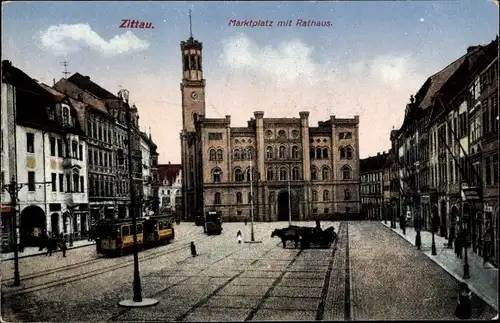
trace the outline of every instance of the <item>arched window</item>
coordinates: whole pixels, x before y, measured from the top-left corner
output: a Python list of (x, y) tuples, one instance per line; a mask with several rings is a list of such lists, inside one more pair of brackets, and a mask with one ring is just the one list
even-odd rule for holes
[(285, 181), (287, 180), (287, 169), (283, 168), (281, 168), (280, 171), (280, 180)]
[(237, 160), (241, 159), (240, 149), (239, 151), (239, 149), (235, 149), (234, 152), (234, 159)]
[(218, 192), (214, 194), (214, 204), (218, 205), (221, 204), (221, 194)]
[(242, 149), (241, 152), (241, 159), (243, 160), (247, 159), (247, 151), (244, 149)]
[(286, 150), (285, 146), (280, 146), (279, 149), (279, 158), (282, 159), (286, 158)]
[(237, 192), (236, 195), (236, 202), (237, 204), (241, 204), (242, 202), (242, 194), (241, 192)]
[(235, 182), (243, 182), (244, 178), (242, 170), (238, 168), (234, 172), (234, 176)]
[(322, 179), (325, 180), (329, 180), (329, 169), (327, 167), (323, 167), (322, 170)]
[(274, 172), (272, 167), (269, 167), (267, 170), (267, 180), (270, 181), (274, 180)]
[(346, 152), (344, 147), (340, 147), (339, 149), (340, 159), (345, 159), (346, 157)]
[(348, 147), (345, 149), (346, 159), (352, 159), (353, 157), (353, 151), (352, 147)]
[(314, 202), (318, 201), (318, 192), (314, 190), (312, 192), (312, 201)]
[(323, 201), (329, 201), (330, 199), (330, 192), (328, 190), (324, 190), (323, 195)]
[(317, 168), (313, 166), (311, 169), (311, 180), (317, 180)]
[(209, 156), (209, 160), (213, 161), (216, 160), (216, 150), (214, 149), (210, 149)]
[(300, 180), (300, 172), (298, 167), (294, 167), (292, 170), (292, 179), (295, 180)]
[(286, 134), (284, 130), (279, 130), (278, 135), (278, 137), (284, 139), (286, 138)]
[(270, 146), (269, 145), (266, 149), (266, 158), (269, 159), (273, 159), (273, 148)]
[(223, 151), (222, 149), (218, 149), (217, 152), (217, 159), (218, 161), (222, 161), (223, 159)]
[(221, 170), (218, 168), (214, 168), (212, 171), (212, 177), (213, 183), (219, 183), (221, 180)]
[(198, 120), (198, 114), (197, 113), (193, 113), (193, 123), (196, 123)]
[(252, 159), (254, 155), (253, 148), (251, 147), (250, 146), (247, 150), (247, 155), (248, 159)]
[(316, 159), (321, 159), (322, 157), (322, 152), (321, 148), (316, 148)]
[(257, 179), (257, 172), (255, 168), (253, 168), (253, 174), (251, 174), (251, 171), (249, 167), (246, 172), (247, 181), (256, 181)]
[(351, 179), (351, 169), (348, 165), (344, 165), (342, 168), (342, 178), (345, 180)]
[(323, 148), (322, 153), (322, 157), (323, 159), (327, 159), (329, 156), (328, 148)]
[(310, 159), (315, 159), (315, 150), (314, 148), (310, 148)]
[(293, 146), (292, 149), (292, 158), (296, 159), (299, 158), (299, 148), (297, 146)]
[(344, 192), (344, 200), (350, 200), (351, 198), (351, 191), (349, 189), (345, 189)]

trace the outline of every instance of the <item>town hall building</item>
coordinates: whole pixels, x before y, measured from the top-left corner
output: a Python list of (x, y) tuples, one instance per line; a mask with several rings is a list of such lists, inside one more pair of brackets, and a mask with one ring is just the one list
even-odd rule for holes
[(358, 216), (360, 212), (359, 187), (360, 183), (359, 160), (359, 115), (352, 118), (337, 118), (333, 116), (315, 126), (309, 126), (309, 111), (303, 111), (295, 118), (264, 118), (264, 111), (256, 111), (245, 127), (231, 127), (231, 117), (219, 118), (210, 118), (206, 115), (205, 100), (205, 89), (206, 81), (203, 77), (202, 58), (202, 43), (190, 37), (187, 41), (181, 41), (183, 79), (181, 84), (183, 128), (180, 135), (181, 142), (183, 215), (187, 220), (208, 211), (216, 210), (222, 212), (223, 220), (228, 221), (250, 219), (252, 206), (255, 221), (288, 221), (289, 217), (295, 220), (331, 219)]

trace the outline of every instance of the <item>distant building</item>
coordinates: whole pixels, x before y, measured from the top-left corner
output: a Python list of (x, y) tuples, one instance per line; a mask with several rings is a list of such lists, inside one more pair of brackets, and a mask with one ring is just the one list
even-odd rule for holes
[(388, 201), (387, 200), (389, 190), (388, 179), (389, 176), (387, 171), (389, 158), (389, 154), (384, 151), (381, 155), (379, 152), (376, 156), (366, 158), (360, 160), (360, 178), (361, 176), (360, 190), (362, 213), (366, 219), (375, 220), (382, 220), (385, 214), (384, 211), (386, 209)]
[(173, 212), (179, 211), (178, 208), (179, 207), (175, 202), (177, 197), (181, 196), (182, 192), (182, 172), (180, 164), (171, 164), (170, 162), (167, 164), (162, 164), (158, 165), (159, 179), (160, 184), (159, 188), (160, 206), (160, 210), (170, 210)]

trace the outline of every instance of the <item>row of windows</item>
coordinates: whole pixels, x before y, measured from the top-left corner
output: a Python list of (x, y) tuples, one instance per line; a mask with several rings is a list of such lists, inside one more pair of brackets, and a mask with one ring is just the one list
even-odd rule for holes
[(269, 145), (266, 149), (266, 158), (269, 159), (274, 159), (276, 155), (279, 159), (285, 159), (291, 157), (292, 159), (296, 159), (300, 158), (300, 151), (298, 146), (293, 146), (291, 149), (291, 154), (287, 150), (285, 146), (280, 146), (276, 151), (270, 146)]
[(379, 173), (373, 173), (369, 174), (365, 174), (361, 175), (361, 181), (364, 182), (376, 182), (380, 181), (381, 177), (381, 174)]
[(381, 194), (381, 186), (376, 184), (377, 185), (362, 185), (361, 188), (361, 192), (364, 194)]
[[(96, 197), (105, 197), (114, 196), (115, 179), (110, 176), (102, 176), (90, 175), (89, 180), (89, 196)], [(120, 181), (116, 181), (116, 194), (121, 195), (129, 193), (129, 182), (126, 180), (122, 180)]]
[[(323, 201), (327, 202), (331, 200), (330, 190), (324, 190), (322, 196), (322, 201)], [(240, 191), (235, 194), (235, 201), (238, 205), (243, 203), (243, 195)], [(214, 197), (213, 204), (220, 205), (222, 201), (221, 200), (221, 193), (217, 192), (214, 195)], [(352, 199), (352, 195), (350, 190), (345, 188), (344, 193), (344, 200), (350, 200)], [(314, 190), (312, 192), (312, 201), (317, 203), (318, 199), (318, 191)], [(252, 200), (252, 193), (248, 191), (247, 198), (247, 203), (250, 204)], [(274, 199), (274, 195), (270, 195), (270, 200), (272, 203)]]
[[(88, 120), (87, 125), (87, 135), (92, 139), (102, 141), (106, 143), (111, 144), (113, 143), (113, 135), (114, 133), (109, 126), (109, 125), (98, 122), (94, 122), (93, 120)], [(119, 135), (117, 135), (115, 139), (120, 140)]]
[[(246, 149), (235, 149), (233, 153), (233, 159), (236, 160), (247, 160), (252, 158), (253, 156), (253, 148), (250, 147)], [(212, 152), (211, 150), (211, 154), (212, 156)]]
[[(72, 175), (67, 173), (65, 177), (63, 173), (61, 174), (51, 173), (51, 184), (52, 192), (73, 192), (77, 193), (79, 192), (84, 193), (85, 189), (84, 176), (78, 176), (80, 175), (75, 173)], [(28, 172), (28, 191), (34, 191), (35, 187), (34, 176), (35, 172)], [(66, 186), (64, 185), (66, 182)]]
[[(56, 150), (57, 152), (57, 157), (70, 157), (76, 159), (83, 160), (83, 145), (78, 143), (75, 139), (71, 141), (71, 152), (70, 147), (68, 143), (66, 143), (61, 139), (57, 139), (53, 137), (49, 137), (50, 147), (50, 155), (54, 157), (56, 156)], [(34, 145), (34, 136), (27, 137), (27, 147), (31, 147), (31, 140), (33, 140), (33, 147)], [(63, 152), (65, 153), (63, 156)]]
[[(110, 152), (105, 151), (95, 150), (89, 148), (88, 153), (88, 161), (89, 165), (108, 167), (113, 167), (112, 157), (112, 153)], [(126, 160), (123, 161), (126, 162)]]
[[(266, 178), (268, 181), (277, 180), (286, 181), (289, 177), (289, 169), (284, 167), (280, 168), (276, 175), (274, 167), (269, 167), (267, 170)], [(314, 165), (311, 169), (311, 180), (328, 180), (330, 179), (330, 169), (326, 166), (322, 168), (321, 173), (322, 177), (320, 179), (318, 175), (318, 170)], [(222, 172), (219, 167), (215, 167), (211, 172), (212, 182), (215, 183), (220, 183), (221, 181)], [(342, 175), (342, 179), (349, 180), (353, 178), (351, 166), (345, 165), (341, 167)], [(242, 169), (238, 168), (234, 170), (234, 178), (235, 182), (243, 182), (245, 178)], [(301, 180), (301, 173), (299, 167), (293, 167), (291, 170), (291, 180)], [(250, 169), (248, 169), (246, 173), (246, 180), (250, 182), (251, 178)], [(253, 178), (256, 179), (258, 175), (254, 168)]]

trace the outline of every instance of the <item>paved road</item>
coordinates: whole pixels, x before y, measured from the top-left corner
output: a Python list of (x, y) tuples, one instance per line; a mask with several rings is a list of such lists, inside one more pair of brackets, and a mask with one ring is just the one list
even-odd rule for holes
[[(420, 318), (452, 318), (456, 282), (441, 269), (415, 251), (398, 236), (382, 228), (378, 222), (354, 223), (339, 227), (339, 223), (334, 224), (340, 235), (336, 246), (329, 249), (298, 250), (291, 247), (283, 250), (279, 240), (270, 238), (270, 233), (274, 228), (287, 226), (287, 223), (255, 223), (255, 237), (263, 242), (258, 244), (236, 243), (236, 232), (241, 228), (245, 239), (250, 237), (250, 225), (225, 222), (222, 236), (211, 237), (204, 236), (201, 229), (191, 224), (182, 224), (176, 228), (177, 236), (173, 244), (141, 252), (141, 277), (144, 297), (155, 297), (161, 301), (156, 307), (137, 309), (124, 309), (117, 306), (119, 300), (132, 297), (132, 269), (131, 256), (111, 259), (95, 259), (92, 248), (83, 248), (68, 254), (68, 258), (51, 259), (44, 256), (28, 258), (22, 263), (23, 285), (21, 289), (2, 285), (2, 317), (8, 321), (121, 321), (150, 320), (171, 321), (316, 320), (333, 320), (377, 318), (391, 319)], [(418, 291), (413, 285), (422, 286), (424, 298), (418, 305), (411, 303), (408, 293)], [(196, 242), (199, 256), (191, 258), (188, 245), (191, 240)], [(418, 268), (410, 271), (404, 264), (407, 258), (411, 258)], [(11, 262), (2, 269), (3, 279), (10, 278)], [(414, 311), (415, 308), (432, 313), (427, 316)], [(428, 297), (437, 293), (441, 295), (450, 292), (447, 297)], [(490, 318), (496, 314), (484, 310), (485, 317)], [(396, 283), (400, 278), (413, 288), (408, 288), (402, 283)], [(332, 224), (325, 222), (323, 228)], [(349, 256), (346, 251), (349, 241)]]

